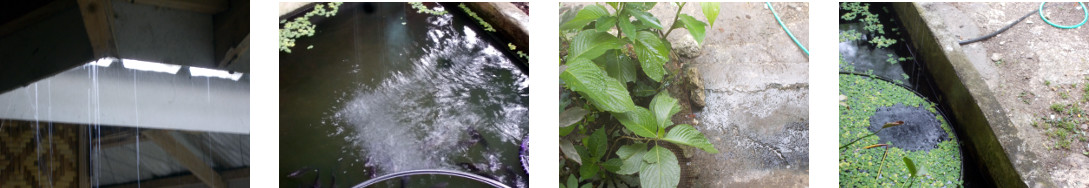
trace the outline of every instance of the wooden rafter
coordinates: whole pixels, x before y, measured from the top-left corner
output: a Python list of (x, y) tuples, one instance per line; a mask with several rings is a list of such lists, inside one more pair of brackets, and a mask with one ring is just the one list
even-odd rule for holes
[(95, 59), (106, 57), (118, 57), (116, 44), (113, 38), (112, 25), (111, 27), (112, 7), (108, 0), (77, 0), (84, 22), (85, 27), (93, 50)]
[(199, 179), (210, 187), (215, 188), (221, 188), (226, 187), (226, 183), (222, 176), (221, 176), (209, 166), (205, 163), (194, 153), (183, 145), (173, 136), (169, 134), (169, 132), (162, 130), (149, 130), (141, 132), (175, 159), (180, 164), (186, 168)]
[(228, 8), (228, 0), (133, 0), (133, 3), (149, 5), (175, 9), (191, 11), (204, 13), (209, 14), (215, 14), (223, 11)]
[(221, 68), (225, 68), (229, 65), (233, 64), (234, 62), (238, 60), (239, 56), (248, 51), (249, 49), (249, 35), (247, 35), (239, 44), (232, 48), (227, 51), (223, 59), (217, 66)]

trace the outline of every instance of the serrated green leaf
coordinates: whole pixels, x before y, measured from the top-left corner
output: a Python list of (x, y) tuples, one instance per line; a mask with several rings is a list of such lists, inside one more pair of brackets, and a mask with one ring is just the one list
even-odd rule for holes
[(635, 82), (638, 76), (637, 64), (628, 56), (621, 53), (620, 50), (609, 50), (598, 58), (594, 60), (594, 62), (605, 69), (610, 77), (613, 77), (622, 83)]
[(567, 180), (567, 187), (571, 188), (575, 188), (578, 187), (578, 181), (575, 177), (574, 174), (570, 174)]
[(598, 18), (595, 22), (595, 26), (597, 31), (602, 32), (607, 32), (611, 27), (616, 26), (616, 22), (617, 20), (615, 16), (603, 16)]
[(686, 145), (698, 148), (710, 153), (714, 154), (719, 152), (708, 140), (700, 131), (696, 129), (692, 126), (687, 124), (682, 124), (676, 126), (669, 130), (668, 134), (662, 139), (664, 140), (673, 143), (682, 145)]
[(627, 8), (630, 7), (637, 7), (637, 5), (633, 3), (629, 4), (626, 4), (626, 8), (624, 11), (630, 15), (634, 16), (637, 19), (641, 21), (648, 26), (652, 28), (658, 29), (662, 29), (662, 26), (659, 20), (651, 14), (642, 10), (639, 10), (639, 8)]
[(686, 14), (680, 14), (678, 20), (683, 27), (687, 29), (692, 36), (697, 42), (698, 44), (702, 44), (702, 42), (705, 36), (705, 29), (706, 23), (698, 20), (691, 16)]
[(581, 157), (577, 151), (574, 146), (570, 141), (561, 138), (560, 143), (560, 149), (564, 156), (569, 159), (572, 160), (581, 165), (582, 163)]
[(618, 49), (623, 47), (624, 43), (614, 36), (604, 32), (599, 32), (595, 30), (585, 30), (578, 33), (571, 41), (569, 45), (568, 56), (565, 58), (569, 61), (580, 58), (589, 59), (594, 59), (611, 49)]
[(602, 167), (604, 167), (607, 171), (614, 172), (618, 171), (621, 167), (623, 163), (619, 158), (611, 158), (606, 161), (607, 162), (602, 163)]
[(584, 161), (585, 163), (581, 166), (580, 167), (580, 181), (583, 180), (591, 179), (597, 176), (599, 169), (598, 165), (596, 162), (592, 163), (588, 161)]
[(596, 65), (588, 60), (579, 58), (567, 64), (567, 69), (559, 76), (571, 90), (579, 92), (599, 109), (605, 111), (622, 113), (632, 110), (635, 106), (624, 84), (613, 78), (608, 76), (606, 72)]
[(663, 130), (674, 124), (671, 120), (672, 116), (677, 113), (681, 110), (677, 99), (671, 97), (668, 91), (662, 91), (653, 98), (650, 104), (650, 109), (655, 115), (656, 120), (659, 130)]
[(646, 144), (640, 143), (636, 143), (638, 144), (633, 144), (622, 146), (618, 149), (616, 153), (620, 158), (623, 162), (619, 170), (615, 171), (615, 173), (624, 175), (628, 175), (633, 174), (640, 171), (644, 162), (643, 161), (643, 155), (647, 152), (647, 148)]
[(566, 127), (577, 123), (583, 119), (586, 115), (590, 113), (590, 112), (586, 110), (581, 107), (572, 107), (563, 111), (560, 115), (559, 119), (560, 127)]
[(637, 35), (632, 37), (633, 41), (635, 41), (634, 50), (639, 60), (644, 72), (648, 77), (657, 82), (660, 82), (666, 73), (664, 68), (664, 64), (669, 61), (669, 55), (670, 51), (668, 46), (658, 36), (651, 32), (647, 31), (639, 31)]
[(578, 126), (570, 126), (566, 127), (560, 127), (559, 129), (560, 137), (562, 137), (566, 136), (575, 130), (575, 128), (580, 127)]
[(717, 18), (719, 13), (720, 13), (720, 3), (716, 2), (701, 2), (700, 5), (703, 12), (709, 23), (709, 25), (713, 27), (714, 23)]
[(654, 138), (659, 137), (656, 135), (657, 127), (656, 122), (652, 113), (648, 109), (641, 107), (635, 106), (631, 111), (624, 113), (612, 113), (615, 118), (630, 131), (637, 135), (645, 137)]
[(646, 162), (639, 173), (640, 183), (644, 188), (673, 188), (678, 185), (680, 176), (680, 167), (674, 153), (663, 147), (659, 146), (655, 146), (644, 155), (644, 161)]
[(607, 2), (605, 3), (614, 9), (614, 10), (618, 10), (619, 8), (619, 2)]
[(592, 184), (588, 183), (587, 184), (583, 184), (580, 188), (593, 188)]
[(586, 25), (602, 16), (609, 15), (609, 14), (605, 7), (600, 5), (589, 5), (580, 10), (576, 16), (571, 20), (561, 25), (560, 28), (562, 30), (568, 30), (579, 29), (586, 26)]
[(637, 34), (636, 31), (638, 30), (636, 26), (631, 22), (630, 18), (631, 14), (627, 13), (629, 11), (625, 11), (619, 15), (619, 19), (617, 24), (619, 28), (621, 33), (625, 36), (630, 39), (633, 36)]
[(583, 144), (584, 144), (591, 157), (594, 161), (598, 161), (604, 156), (605, 156), (608, 144), (608, 138), (606, 132), (603, 128), (598, 128), (600, 129), (594, 131), (589, 137), (584, 138)]

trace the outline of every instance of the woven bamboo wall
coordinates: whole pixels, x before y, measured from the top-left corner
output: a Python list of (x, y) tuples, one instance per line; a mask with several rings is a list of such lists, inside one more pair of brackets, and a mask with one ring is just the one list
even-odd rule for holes
[(79, 131), (80, 126), (65, 124), (53, 124), (51, 135), (48, 123), (41, 123), (36, 126), (35, 122), (0, 120), (4, 124), (0, 128), (0, 187), (6, 188), (41, 187), (78, 187), (79, 167), (78, 159)]

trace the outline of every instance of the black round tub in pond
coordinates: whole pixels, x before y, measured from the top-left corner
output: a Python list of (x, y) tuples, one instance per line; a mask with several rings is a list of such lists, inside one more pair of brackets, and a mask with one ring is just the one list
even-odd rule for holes
[[(840, 123), (839, 142), (841, 147), (839, 153), (840, 185), (847, 187), (904, 186), (911, 184), (933, 187), (954, 187), (962, 185), (963, 167), (960, 145), (951, 126), (933, 103), (928, 101), (917, 93), (889, 81), (868, 76), (849, 74), (840, 74)], [(926, 173), (913, 179), (903, 158), (911, 159), (918, 168)], [(900, 124), (895, 126), (884, 128), (886, 124)]]

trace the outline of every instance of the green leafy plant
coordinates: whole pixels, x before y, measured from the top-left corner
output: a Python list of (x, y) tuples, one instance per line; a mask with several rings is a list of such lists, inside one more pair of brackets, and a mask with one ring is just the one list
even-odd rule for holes
[[(285, 20), (280, 21), (281, 26), (279, 30), (279, 34), (280, 38), (279, 43), (280, 51), (291, 53), (291, 48), (295, 46), (296, 39), (306, 36), (306, 37), (313, 36), (316, 32), (315, 28), (316, 26), (309, 21), (311, 17), (320, 16), (331, 17), (337, 14), (339, 6), (344, 2), (332, 2), (324, 4), (319, 3), (314, 6), (312, 11), (308, 12), (302, 16), (298, 17), (291, 21)], [(306, 48), (309, 49), (313, 49), (312, 44)]]
[[(670, 59), (671, 45), (665, 38), (675, 29), (684, 28), (701, 45), (707, 26), (713, 25), (719, 11), (719, 3), (700, 3), (704, 16), (711, 24), (679, 11), (688, 3), (679, 3), (673, 22), (665, 25), (648, 11), (657, 3), (612, 2), (585, 6), (560, 24), (560, 31), (574, 33), (563, 39), (567, 42), (566, 51), (561, 50), (562, 59), (560, 79), (562, 87), (578, 94), (568, 97), (583, 100), (586, 105), (567, 108), (561, 112), (561, 137), (566, 137), (577, 140), (560, 139), (560, 149), (566, 161), (574, 162), (579, 176), (568, 176), (566, 187), (580, 186), (579, 182), (588, 181), (587, 185), (600, 187), (622, 183), (644, 187), (676, 187), (680, 181), (681, 171), (677, 155), (668, 148), (672, 146), (694, 147), (710, 153), (719, 153), (700, 131), (691, 125), (673, 123), (671, 118), (683, 109), (665, 88), (670, 84), (671, 75), (664, 66)], [(612, 118), (602, 122), (587, 121), (598, 110)], [(636, 101), (643, 101), (652, 96), (647, 106), (636, 105)], [(566, 130), (572, 135), (576, 128), (581, 133), (573, 136), (562, 133)], [(638, 181), (630, 180), (637, 175)]]

